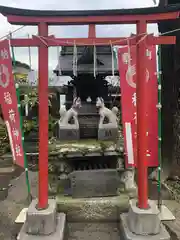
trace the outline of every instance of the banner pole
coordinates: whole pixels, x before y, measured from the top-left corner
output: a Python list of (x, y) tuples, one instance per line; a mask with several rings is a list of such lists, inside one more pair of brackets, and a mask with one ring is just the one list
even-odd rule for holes
[(161, 112), (162, 108), (161, 95), (161, 76), (162, 72), (161, 67), (161, 46), (159, 46), (158, 49), (158, 159), (159, 163), (158, 168), (158, 207), (161, 211), (162, 202), (161, 193), (161, 175), (162, 157), (161, 146), (162, 138), (161, 129), (162, 131), (161, 124)]

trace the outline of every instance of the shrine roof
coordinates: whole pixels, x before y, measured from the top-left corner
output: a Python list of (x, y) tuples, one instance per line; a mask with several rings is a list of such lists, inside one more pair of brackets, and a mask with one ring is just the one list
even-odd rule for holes
[[(97, 70), (98, 74), (111, 75), (112, 73), (112, 56), (110, 55), (103, 55), (99, 54), (97, 57), (98, 61), (102, 63), (101, 64), (97, 64)], [(73, 55), (66, 55), (64, 56), (60, 56), (60, 68), (63, 75), (72, 75), (73, 73)], [(88, 64), (78, 64), (77, 67), (77, 72), (81, 74), (84, 73), (84, 74), (88, 73), (89, 74), (93, 74), (94, 72), (94, 64), (92, 63)], [(54, 71), (58, 76), (59, 74), (59, 66), (57, 66)], [(114, 66), (115, 74), (118, 74), (118, 71), (117, 66)]]
[[(77, 65), (77, 69), (78, 73), (86, 73), (93, 74), (94, 72), (94, 48), (93, 46), (89, 47), (78, 46), (77, 49), (77, 58), (78, 56)], [(108, 73), (112, 74), (112, 53), (111, 46), (98, 46), (96, 47), (96, 51), (97, 57), (96, 55), (97, 63), (97, 70), (99, 74), (103, 74), (107, 75)], [(67, 74), (72, 75), (73, 69), (73, 63), (74, 51), (73, 47), (67, 46), (69, 47), (62, 47), (62, 49), (59, 60), (60, 67), (63, 74)], [(54, 71), (58, 76), (59, 66), (58, 64), (56, 68)], [(117, 74), (117, 66), (114, 66), (114, 69)]]
[(15, 8), (3, 6), (0, 5), (0, 13), (1, 13), (5, 16), (9, 15), (20, 16), (27, 16), (32, 17), (36, 16), (43, 17), (56, 17), (60, 16), (71, 17), (76, 16), (74, 17), (81, 16), (105, 16), (126, 15), (143, 15), (152, 14), (165, 13), (177, 11), (180, 11), (180, 4), (172, 4), (174, 5), (163, 6), (144, 8), (123, 9), (102, 10), (75, 10), (71, 11), (57, 10), (37, 10), (25, 9)]

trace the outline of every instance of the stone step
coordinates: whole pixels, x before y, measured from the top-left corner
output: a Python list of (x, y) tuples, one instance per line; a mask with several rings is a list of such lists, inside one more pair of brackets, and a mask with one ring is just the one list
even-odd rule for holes
[(57, 196), (57, 201), (58, 211), (66, 213), (68, 222), (115, 222), (119, 220), (119, 214), (128, 211), (129, 203), (129, 199), (128, 195), (124, 194), (119, 195), (121, 196), (110, 197), (88, 198), (82, 198), (74, 199), (71, 197), (60, 196), (62, 195)]
[(118, 193), (118, 189), (120, 182), (120, 181), (117, 170), (115, 169), (94, 169), (92, 170), (73, 171), (70, 175), (69, 175), (71, 183), (72, 196), (73, 198), (90, 197), (97, 197), (116, 196)]

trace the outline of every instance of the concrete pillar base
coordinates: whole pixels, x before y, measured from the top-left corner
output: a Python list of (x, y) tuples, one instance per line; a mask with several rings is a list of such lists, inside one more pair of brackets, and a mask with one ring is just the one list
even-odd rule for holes
[(56, 227), (56, 201), (53, 199), (49, 199), (48, 203), (48, 207), (46, 209), (40, 210), (37, 209), (38, 202), (36, 198), (34, 201), (33, 199), (28, 209), (26, 217), (26, 230), (28, 234), (37, 235), (35, 234), (42, 235), (49, 235), (53, 233), (55, 231)]
[(35, 207), (37, 207), (37, 200), (33, 200), (28, 209), (26, 216), (26, 220), (19, 234), (17, 239), (20, 240), (39, 240), (43, 239), (54, 240), (58, 239), (59, 240), (63, 240), (66, 220), (66, 216), (63, 212), (57, 215), (56, 206), (56, 201), (53, 199), (49, 199), (48, 204), (49, 204), (47, 209), (39, 210)]
[(64, 238), (65, 229), (66, 217), (64, 213), (61, 213), (57, 215), (57, 219), (56, 228), (55, 232), (50, 235), (31, 235), (26, 232), (26, 221), (25, 223), (21, 229), (21, 230), (17, 238), (17, 240), (63, 240)]
[(129, 228), (131, 231), (132, 232), (139, 235), (154, 235), (159, 233), (160, 231), (160, 222), (159, 213), (160, 213), (155, 202), (151, 200), (148, 201), (149, 207), (148, 209), (141, 209), (137, 207), (137, 202), (135, 199), (131, 199), (133, 200), (130, 200), (130, 204), (128, 216), (128, 224)]
[(158, 234), (154, 235), (138, 235), (134, 233), (131, 232), (128, 225), (128, 214), (121, 214), (120, 219), (120, 225), (121, 223), (120, 230), (122, 236), (121, 237), (125, 240), (170, 240), (170, 238), (169, 234), (161, 222), (160, 227), (160, 232)]

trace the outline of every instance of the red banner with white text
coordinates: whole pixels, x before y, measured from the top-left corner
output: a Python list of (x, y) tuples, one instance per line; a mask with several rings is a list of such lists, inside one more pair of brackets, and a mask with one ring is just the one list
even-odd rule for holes
[[(119, 48), (118, 53), (118, 59), (120, 78), (121, 95), (122, 113), (123, 130), (124, 134), (125, 147), (126, 163), (126, 167), (137, 166), (137, 132), (136, 103), (136, 45), (131, 47), (127, 47)], [(158, 99), (158, 87), (157, 78), (156, 71), (157, 73), (156, 60), (156, 46), (149, 46), (146, 52), (146, 61), (147, 65), (146, 72), (146, 77), (145, 81), (147, 82), (147, 99), (148, 103), (147, 110), (147, 139), (148, 137), (147, 158), (148, 160), (147, 167), (158, 166), (158, 111), (157, 107)], [(141, 64), (141, 59), (139, 59), (139, 63)]]
[(4, 119), (4, 120), (6, 124), (9, 136), (10, 143), (13, 156), (14, 163), (22, 167), (24, 167), (24, 157), (22, 143), (22, 138), (20, 126), (20, 120), (18, 108), (18, 104), (17, 100), (15, 84), (12, 71), (12, 61), (11, 59), (9, 45), (8, 40), (2, 40), (4, 41), (0, 41), (0, 102)]

